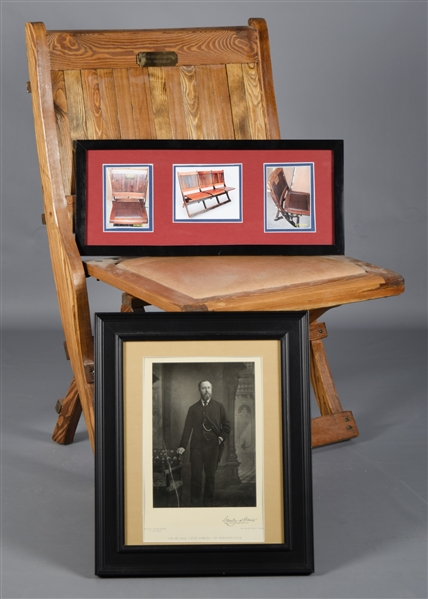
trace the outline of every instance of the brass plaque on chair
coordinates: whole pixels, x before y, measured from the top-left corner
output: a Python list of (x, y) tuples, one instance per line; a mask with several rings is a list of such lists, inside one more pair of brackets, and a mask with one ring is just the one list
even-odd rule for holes
[(153, 51), (155, 52), (139, 52), (136, 57), (137, 63), (140, 67), (156, 67), (175, 66), (178, 61), (178, 57), (177, 53), (172, 51), (159, 52)]

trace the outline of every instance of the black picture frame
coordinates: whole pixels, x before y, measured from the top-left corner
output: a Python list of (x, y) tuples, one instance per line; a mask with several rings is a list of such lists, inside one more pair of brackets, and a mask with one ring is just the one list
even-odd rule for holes
[[(311, 427), (309, 397), (309, 341), (307, 312), (252, 312), (226, 313), (154, 313), (136, 314), (100, 313), (95, 315), (95, 384), (96, 444), (95, 464), (96, 526), (96, 574), (101, 577), (297, 575), (309, 574), (314, 571), (311, 456)], [(152, 544), (127, 542), (125, 529), (131, 519), (127, 499), (134, 492), (135, 470), (131, 478), (125, 478), (125, 470), (138, 452), (129, 451), (126, 437), (132, 435), (125, 421), (129, 414), (123, 406), (130, 402), (137, 407), (149, 399), (129, 391), (128, 371), (139, 380), (143, 378), (128, 361), (135, 350), (157, 355), (150, 344), (165, 344), (165, 348), (176, 342), (172, 352), (190, 342), (197, 342), (197, 347), (212, 347), (214, 353), (230, 347), (232, 357), (241, 342), (259, 347), (262, 342), (278, 358), (278, 381), (268, 375), (271, 371), (265, 355), (262, 361), (263, 385), (278, 385), (278, 419), (270, 416), (272, 397), (264, 398), (264, 430), (270, 433), (263, 438), (265, 468), (277, 460), (280, 470), (274, 493), (269, 478), (269, 498), (278, 493), (277, 514), (281, 515), (280, 522), (272, 522), (280, 535), (280, 541), (271, 542), (272, 536), (256, 543), (212, 542)], [(278, 448), (272, 449), (271, 431), (279, 426)], [(142, 469), (150, 467), (142, 458)], [(142, 424), (141, 437), (148, 433)], [(124, 392), (125, 381), (128, 386), (127, 396)], [(185, 507), (179, 513), (187, 514)]]
[[(77, 140), (75, 145), (76, 201), (75, 231), (77, 243), (82, 256), (184, 256), (207, 255), (344, 255), (343, 173), (343, 140)], [(178, 162), (183, 166), (194, 164), (189, 156), (197, 156), (199, 163), (210, 169), (228, 162), (226, 156), (231, 156), (236, 169), (231, 193), (236, 196), (231, 203), (224, 195), (217, 199), (219, 210), (214, 197), (195, 219), (184, 213), (185, 200), (181, 197), (173, 165)], [(150, 172), (145, 203), (147, 222), (143, 225), (117, 225), (109, 221), (111, 203), (103, 159), (96, 156), (104, 156), (108, 167), (140, 163)], [(285, 207), (283, 196), (280, 212), (267, 181), (270, 164), (279, 168), (283, 165), (300, 169), (306, 164), (309, 170), (310, 206), (297, 215)], [(163, 165), (168, 152), (172, 155), (171, 164)], [(287, 184), (292, 188), (295, 174)], [(232, 213), (227, 212), (231, 206), (237, 206)], [(176, 216), (178, 210), (183, 210), (183, 216)], [(158, 167), (163, 164), (162, 178)], [(139, 151), (142, 158), (134, 158)]]

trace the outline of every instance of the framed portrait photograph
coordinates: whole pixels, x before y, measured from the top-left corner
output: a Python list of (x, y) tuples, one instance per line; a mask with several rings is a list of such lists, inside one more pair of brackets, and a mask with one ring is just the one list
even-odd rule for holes
[(308, 319), (307, 312), (209, 313), (95, 314), (96, 487), (96, 574), (100, 576), (205, 576), (283, 574), (310, 574), (314, 570), (313, 555)]
[(267, 140), (85, 140), (76, 142), (76, 209), (75, 232), (80, 251), (85, 255), (133, 255), (140, 256), (217, 255), (344, 255), (343, 210), (343, 142), (339, 140)]

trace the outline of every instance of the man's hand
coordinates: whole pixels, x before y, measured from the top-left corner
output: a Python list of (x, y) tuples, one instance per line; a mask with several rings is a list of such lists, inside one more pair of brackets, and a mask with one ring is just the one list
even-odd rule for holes
[(220, 436), (218, 438), (219, 445), (220, 444), (225, 440)]
[(176, 450), (177, 454), (181, 455), (185, 452), (185, 448), (181, 447), (180, 447)]

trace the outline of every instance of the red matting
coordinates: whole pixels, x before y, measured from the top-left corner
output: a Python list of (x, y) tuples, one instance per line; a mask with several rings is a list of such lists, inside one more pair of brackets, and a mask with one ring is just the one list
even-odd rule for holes
[[(333, 183), (334, 175), (333, 154), (330, 150), (184, 150), (133, 150), (87, 150), (86, 243), (91, 246), (165, 246), (232, 245), (334, 245), (334, 222)], [(221, 222), (213, 223), (197, 221), (173, 223), (173, 168), (174, 164), (185, 165), (242, 164), (242, 223)], [(315, 232), (287, 232), (264, 232), (264, 163), (312, 162), (314, 167), (315, 211)], [(103, 231), (103, 164), (153, 164), (153, 231), (129, 232)]]

